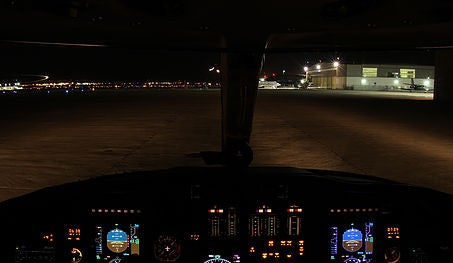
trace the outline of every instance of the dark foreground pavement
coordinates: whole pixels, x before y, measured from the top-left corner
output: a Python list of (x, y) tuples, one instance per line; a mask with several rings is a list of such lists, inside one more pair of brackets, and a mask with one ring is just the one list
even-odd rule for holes
[[(180, 166), (204, 166), (202, 160), (193, 155), (199, 151), (220, 149), (220, 104), (219, 91), (98, 91), (87, 94), (14, 95), (0, 96), (1, 123), (0, 134), (0, 201), (48, 186), (99, 176), (129, 171), (150, 170)], [(259, 91), (252, 142), (255, 153), (254, 166), (292, 166), (357, 172), (424, 186), (453, 194), (453, 129), (452, 116), (429, 100), (429, 95), (421, 94), (402, 99), (401, 94), (317, 91)]]

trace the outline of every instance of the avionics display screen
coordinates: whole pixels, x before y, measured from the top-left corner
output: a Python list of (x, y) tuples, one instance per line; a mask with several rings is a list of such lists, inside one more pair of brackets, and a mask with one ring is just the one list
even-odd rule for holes
[(374, 262), (374, 223), (370, 221), (365, 222), (352, 222), (348, 224), (339, 224), (331, 225), (329, 230), (330, 232), (330, 252), (330, 262), (360, 263), (370, 263)]
[(207, 259), (202, 262), (205, 263), (238, 263), (240, 262), (240, 258), (239, 254), (236, 253), (230, 256), (225, 256), (218, 254), (212, 254), (208, 255)]
[(131, 255), (140, 255), (140, 225), (136, 224), (114, 224), (112, 225), (100, 225), (96, 226), (96, 235), (95, 240), (96, 258), (97, 262), (121, 262), (125, 258)]

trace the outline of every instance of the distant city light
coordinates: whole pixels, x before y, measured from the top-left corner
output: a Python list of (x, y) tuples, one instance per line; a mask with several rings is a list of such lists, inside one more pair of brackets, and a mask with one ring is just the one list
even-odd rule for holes
[(308, 67), (306, 66), (305, 65), (303, 69), (306, 73), (308, 71)]
[(423, 84), (424, 82), (424, 86), (429, 86), (430, 85), (430, 81), (428, 80), (424, 80)]
[(361, 80), (361, 84), (364, 85), (368, 84), (367, 83), (367, 79), (366, 78), (362, 78)]
[(215, 71), (218, 73), (220, 73), (220, 70), (218, 69)]
[(209, 67), (209, 71), (212, 71), (216, 68), (214, 67), (210, 68)]
[(399, 81), (400, 80), (396, 79), (392, 82), (396, 85), (399, 85)]
[(333, 64), (333, 65), (335, 68), (339, 67), (339, 62), (338, 61), (334, 61)]
[(319, 64), (317, 64), (316, 67), (317, 70), (320, 70), (321, 69), (321, 65)]

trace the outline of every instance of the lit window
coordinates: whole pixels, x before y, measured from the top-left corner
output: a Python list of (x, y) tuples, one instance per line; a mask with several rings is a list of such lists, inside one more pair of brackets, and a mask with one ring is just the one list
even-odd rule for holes
[(362, 68), (362, 76), (365, 77), (377, 77), (377, 68), (364, 68), (366, 67)]
[(415, 78), (416, 74), (416, 73), (415, 69), (400, 69), (400, 77), (403, 78)]

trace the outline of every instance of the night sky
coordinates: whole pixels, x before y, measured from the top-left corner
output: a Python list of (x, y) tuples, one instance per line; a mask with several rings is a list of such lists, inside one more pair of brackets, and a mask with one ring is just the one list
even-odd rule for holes
[(210, 66), (218, 62), (219, 54), (198, 52), (194, 53), (186, 52), (151, 51), (147, 50), (127, 48), (81, 47), (68, 47), (18, 46), (1, 47), (0, 52), (3, 62), (0, 68), (1, 75), (10, 75), (33, 74), (48, 75), (55, 80), (92, 80), (121, 81), (144, 80), (204, 80), (210, 77), (207, 73)]
[[(207, 70), (212, 66), (220, 63), (220, 54), (213, 52), (182, 52), (159, 50), (149, 50), (130, 47), (124, 48), (98, 47), (77, 47), (7, 44), (0, 47), (0, 55), (2, 62), (0, 69), (0, 79), (19, 78), (24, 74), (50, 75), (50, 80), (99, 81), (132, 81), (165, 80), (214, 81), (218, 80), (219, 76)], [(342, 64), (351, 63), (383, 63), (433, 65), (433, 52), (425, 51), (381, 51), (367, 52), (363, 51), (349, 52), (320, 52), (267, 54), (263, 72), (280, 74), (283, 70), (290, 74), (301, 74), (304, 65), (312, 65), (321, 61), (325, 62), (332, 61), (339, 57)]]

